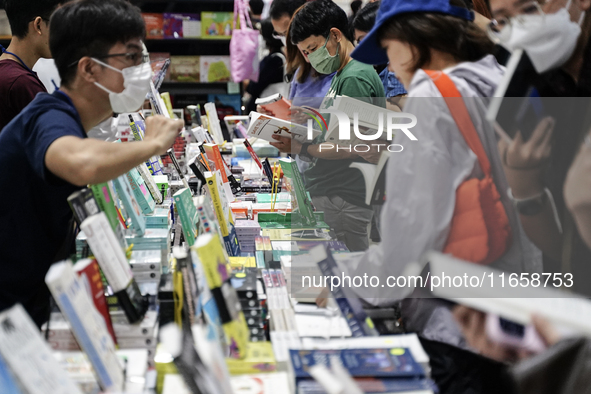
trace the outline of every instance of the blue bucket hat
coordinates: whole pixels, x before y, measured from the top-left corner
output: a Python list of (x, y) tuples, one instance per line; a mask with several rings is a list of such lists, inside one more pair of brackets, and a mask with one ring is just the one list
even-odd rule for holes
[(381, 46), (377, 38), (377, 32), (383, 24), (387, 22), (392, 16), (408, 13), (438, 13), (450, 15), (470, 21), (474, 21), (474, 13), (468, 9), (451, 5), (449, 4), (449, 0), (382, 0), (377, 14), (375, 24), (371, 30), (364, 38), (351, 54), (353, 58), (367, 64), (384, 64), (388, 63), (388, 58), (386, 52)]

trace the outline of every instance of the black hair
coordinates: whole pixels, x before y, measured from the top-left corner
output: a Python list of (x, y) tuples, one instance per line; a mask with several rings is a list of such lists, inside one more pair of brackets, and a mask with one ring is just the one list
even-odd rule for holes
[(270, 17), (275, 20), (280, 19), (286, 15), (290, 18), (292, 17), (296, 10), (306, 3), (306, 0), (274, 0), (271, 4), (270, 13)]
[[(494, 45), (485, 31), (478, 27), (474, 22), (450, 15), (426, 12), (416, 12), (397, 15), (390, 18), (378, 29), (377, 40), (392, 39), (408, 43), (413, 49), (413, 60), (410, 68), (414, 71), (423, 67), (431, 61), (431, 48), (452, 55), (458, 62), (474, 62), (493, 52)], [(451, 5), (466, 8), (466, 3), (462, 0), (450, 0)]]
[(25, 38), (28, 32), (29, 23), (38, 17), (40, 17), (49, 22), (51, 15), (60, 3), (67, 1), (65, 0), (4, 0), (4, 6), (10, 25), (12, 35), (18, 38)]
[(263, 0), (250, 0), (249, 3), (250, 9), (253, 15), (261, 15), (263, 11), (265, 5)]
[(328, 37), (331, 28), (338, 28), (346, 38), (353, 43), (353, 38), (348, 25), (348, 19), (345, 11), (331, 0), (317, 0), (308, 3), (295, 14), (292, 20), (289, 33), (292, 43), (297, 44), (305, 40), (311, 36), (317, 36)]
[(362, 0), (355, 0), (350, 3), (350, 7), (353, 15), (355, 16), (360, 9), (362, 5)]
[(63, 85), (67, 86), (75, 79), (77, 68), (72, 65), (85, 56), (93, 56), (97, 57), (107, 54), (112, 46), (136, 38), (144, 39), (145, 35), (145, 26), (139, 8), (124, 0), (78, 0), (66, 4), (60, 8), (53, 14), (50, 26), (50, 48)]
[(275, 52), (280, 51), (283, 45), (282, 41), (274, 37), (274, 29), (270, 18), (261, 21), (261, 34), (264, 40), (266, 45), (270, 50), (271, 52)]
[(372, 29), (375, 24), (375, 22), (380, 5), (379, 1), (375, 2), (369, 3), (365, 6), (358, 12), (353, 20), (352, 24), (352, 28), (364, 32), (368, 32)]

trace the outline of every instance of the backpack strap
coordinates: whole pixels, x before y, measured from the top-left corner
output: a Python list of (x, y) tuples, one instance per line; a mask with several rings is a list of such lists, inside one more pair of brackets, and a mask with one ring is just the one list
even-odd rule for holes
[(442, 95), (457, 126), (471, 150), (476, 154), (481, 168), (485, 176), (491, 176), (491, 166), (479, 136), (475, 128), (467, 108), (460, 93), (454, 83), (448, 75), (440, 71), (424, 70), (434, 83)]

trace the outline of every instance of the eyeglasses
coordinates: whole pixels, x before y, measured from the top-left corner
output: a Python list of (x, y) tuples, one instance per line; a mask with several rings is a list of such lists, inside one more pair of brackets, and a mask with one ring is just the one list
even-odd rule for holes
[(503, 41), (503, 39), (510, 37), (513, 23), (516, 22), (523, 24), (528, 15), (545, 15), (538, 1), (532, 1), (522, 4), (517, 10), (515, 16), (511, 17), (501, 17), (491, 20), (487, 27), (487, 31), (491, 39), (496, 43)]
[[(104, 59), (114, 57), (125, 56), (126, 60), (134, 64), (138, 64), (138, 60), (141, 58), (142, 62), (149, 60), (148, 55), (146, 55), (142, 52), (129, 52), (127, 53), (120, 53), (103, 55), (99, 55), (91, 56), (99, 59)], [(67, 66), (71, 67), (79, 63), (80, 59)]]

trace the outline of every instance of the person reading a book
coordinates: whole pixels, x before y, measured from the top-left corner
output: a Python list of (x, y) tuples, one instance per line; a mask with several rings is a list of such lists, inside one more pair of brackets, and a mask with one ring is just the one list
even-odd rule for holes
[(501, 45), (514, 52), (522, 49), (530, 65), (524, 77), (511, 79), (508, 90), (524, 85), (523, 94), (534, 89), (541, 98), (544, 113), (537, 126), (500, 140), (499, 148), (514, 202), (519, 211), (521, 222), (528, 236), (544, 253), (544, 272), (572, 272), (576, 279), (573, 291), (591, 296), (591, 288), (588, 284), (591, 279), (591, 251), (585, 244), (565, 203), (563, 193), (568, 171), (585, 136), (591, 127), (591, 122), (587, 116), (591, 94), (591, 0), (551, 0), (547, 2), (503, 0), (490, 0), (492, 18), (489, 28), (490, 35)]
[[(322, 148), (320, 144), (324, 141), (326, 131), (312, 143), (300, 143), (287, 137), (273, 136), (277, 141), (271, 144), (281, 151), (311, 160), (310, 168), (304, 172), (306, 187), (311, 196), (316, 209), (324, 212), (325, 222), (334, 229), (339, 240), (345, 243), (351, 251), (365, 250), (369, 245), (368, 228), (372, 215), (372, 209), (365, 204), (365, 184), (362, 172), (349, 166), (356, 161), (365, 161), (353, 151)], [(317, 72), (323, 74), (337, 73), (332, 80), (326, 103), (330, 103), (330, 98), (341, 95), (356, 98), (384, 108), (385, 100), (383, 86), (375, 69), (351, 58), (350, 54), (354, 48), (346, 14), (340, 7), (330, 0), (319, 0), (306, 4), (295, 13), (290, 26), (289, 37)]]
[(37, 93), (46, 92), (46, 88), (32, 69), (40, 58), (51, 58), (49, 47), (49, 21), (52, 13), (58, 5), (64, 2), (64, 0), (4, 0), (4, 6), (12, 32), (12, 39), (8, 48), (0, 47), (0, 131), (33, 100)]
[[(274, 30), (274, 35), (283, 42), (287, 61), (286, 64), (286, 80), (291, 82), (288, 99), (292, 102), (295, 98), (299, 98), (298, 105), (308, 105), (314, 108), (319, 108), (324, 97), (328, 91), (332, 78), (335, 73), (326, 74), (321, 74), (316, 71), (293, 43), (288, 39), (289, 33), (290, 22), (295, 12), (307, 2), (304, 0), (276, 0), (271, 3), (270, 15)], [(266, 112), (259, 107), (256, 112)]]
[(69, 257), (74, 245), (73, 215), (67, 201), (68, 196), (86, 185), (105, 182), (123, 174), (155, 155), (166, 154), (184, 125), (183, 121), (156, 116), (147, 119), (144, 141), (129, 143), (113, 143), (87, 138), (87, 131), (115, 113), (133, 112), (140, 108), (149, 89), (152, 73), (149, 63), (142, 63), (142, 41), (145, 35), (144, 23), (138, 8), (123, 0), (82, 0), (66, 4), (54, 12), (50, 26), (50, 47), (62, 81), (62, 87), (52, 94), (41, 93), (0, 133), (0, 164), (5, 170), (0, 173), (0, 180), (16, 192), (2, 194), (0, 202), (5, 208), (0, 214), (0, 311), (20, 302), (39, 326), (48, 318), (49, 292), (43, 280), (52, 263)]
[[(386, 199), (382, 210), (381, 225), (382, 242), (369, 248), (355, 267), (346, 267), (348, 274), (383, 278), (401, 276), (409, 263), (418, 261), (425, 252), (432, 250), (455, 254), (459, 251), (486, 249), (487, 245), (463, 241), (458, 236), (451, 245), (448, 240), (455, 223), (458, 190), (466, 181), (483, 179), (486, 175), (480, 163), (488, 163), (487, 177), (497, 186), (499, 196), (495, 210), (501, 207), (507, 219), (501, 230), (507, 235), (497, 256), (486, 263), (500, 270), (531, 273), (541, 271), (541, 254), (529, 241), (520, 225), (516, 211), (506, 194), (506, 181), (498, 151), (494, 131), (484, 120), (486, 109), (482, 97), (491, 97), (503, 75), (503, 70), (491, 54), (493, 44), (484, 31), (473, 22), (473, 15), (462, 0), (425, 0), (417, 3), (400, 0), (382, 0), (374, 27), (353, 52), (352, 57), (370, 64), (388, 64), (410, 93), (404, 111), (415, 115), (419, 121), (412, 130), (418, 141), (410, 141), (404, 133), (397, 133), (391, 142), (403, 145), (405, 151), (390, 155), (386, 175)], [(461, 334), (451, 315), (448, 304), (434, 305), (430, 300), (412, 299), (401, 308), (407, 327), (431, 339), (458, 345), (462, 343)], [(409, 295), (410, 288), (401, 287), (357, 288), (356, 293), (371, 305), (388, 306)], [(456, 123), (447, 102), (441, 98), (451, 94), (463, 96), (462, 102), (471, 122)], [(465, 227), (464, 237), (472, 233), (475, 220), (459, 223)], [(477, 155), (467, 143), (468, 139), (481, 145)], [(448, 81), (447, 90), (439, 84), (441, 80)], [(458, 242), (463, 246), (458, 250), (453, 247)], [(491, 209), (479, 203), (478, 209)]]

